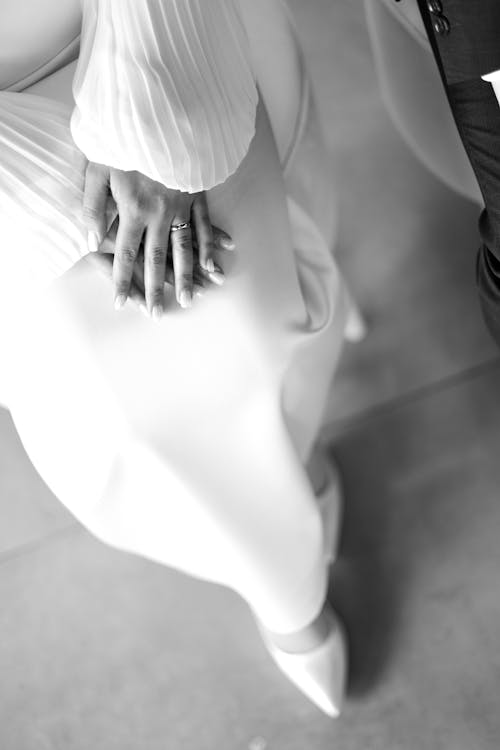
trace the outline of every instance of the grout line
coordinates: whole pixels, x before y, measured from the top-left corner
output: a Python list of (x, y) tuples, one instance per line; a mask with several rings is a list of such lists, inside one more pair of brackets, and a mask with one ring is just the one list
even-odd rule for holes
[(420, 387), (403, 395), (369, 408), (353, 416), (331, 420), (323, 428), (321, 434), (321, 442), (327, 442), (340, 434), (357, 430), (365, 425), (426, 398), (455, 387), (465, 382), (479, 378), (489, 372), (500, 369), (500, 357), (495, 358), (439, 380)]
[(76, 530), (82, 528), (76, 519), (63, 526), (38, 538), (22, 544), (0, 553), (0, 565), (4, 564), (30, 554), (44, 547), (53, 541), (63, 537), (68, 536)]

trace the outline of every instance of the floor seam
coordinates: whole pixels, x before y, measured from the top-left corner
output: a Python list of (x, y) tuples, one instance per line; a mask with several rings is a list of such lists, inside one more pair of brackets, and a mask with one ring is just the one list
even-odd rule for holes
[(374, 421), (402, 409), (420, 402), (425, 399), (479, 378), (490, 372), (500, 369), (500, 356), (492, 359), (418, 388), (403, 395), (376, 405), (349, 417), (330, 420), (322, 429), (321, 438), (324, 441), (341, 433), (356, 430), (366, 424)]
[(12, 548), (0, 554), (0, 566), (14, 560), (28, 555), (48, 545), (55, 540), (68, 536), (76, 530), (81, 530), (81, 525), (75, 520), (69, 522), (65, 525), (43, 536)]

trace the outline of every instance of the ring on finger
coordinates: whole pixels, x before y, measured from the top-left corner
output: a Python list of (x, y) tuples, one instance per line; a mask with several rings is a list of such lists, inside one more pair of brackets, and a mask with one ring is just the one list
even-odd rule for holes
[(189, 229), (191, 228), (191, 223), (189, 222), (184, 222), (176, 224), (172, 224), (170, 230), (171, 232), (175, 232), (180, 230)]

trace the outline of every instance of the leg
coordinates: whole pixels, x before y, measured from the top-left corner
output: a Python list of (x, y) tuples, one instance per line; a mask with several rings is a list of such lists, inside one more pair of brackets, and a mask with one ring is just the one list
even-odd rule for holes
[[(12, 413), (33, 462), (56, 494), (96, 535), (111, 544), (151, 558), (191, 574), (231, 586), (244, 597), (268, 629), (288, 634), (312, 623), (323, 607), (328, 575), (320, 514), (299, 457), (303, 444), (313, 443), (342, 338), (343, 322), (335, 314), (335, 267), (323, 268), (320, 288), (325, 300), (304, 298), (291, 242), (281, 169), (265, 113), (260, 111), (256, 138), (240, 171), (212, 197), (213, 218), (231, 232), (239, 247), (225, 287), (215, 290), (190, 311), (177, 311), (169, 303), (166, 318), (156, 327), (129, 308), (117, 314), (110, 305), (108, 284), (90, 269), (78, 265), (54, 283), (35, 316), (26, 319), (17, 356), (19, 373)], [(316, 388), (304, 389), (303, 370), (315, 374)], [(36, 382), (30, 377), (32, 357), (39, 361)], [(320, 320), (317, 310), (325, 308), (325, 318)], [(79, 402), (68, 410), (76, 393)], [(308, 304), (316, 305), (311, 319)], [(51, 423), (50, 435), (42, 426)]]
[(500, 192), (500, 163), (498, 157), (500, 150), (500, 110), (496, 97), (490, 84), (481, 80), (471, 80), (449, 87), (448, 94), (451, 107), (463, 142), (483, 195), (485, 206), (479, 221), (479, 226), (482, 242), (477, 258), (477, 280), (482, 310), (487, 326), (495, 340), (500, 346), (500, 203), (498, 199)]

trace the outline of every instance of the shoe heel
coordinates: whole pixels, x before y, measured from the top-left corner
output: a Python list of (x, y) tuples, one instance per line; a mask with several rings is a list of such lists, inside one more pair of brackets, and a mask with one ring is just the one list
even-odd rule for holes
[(347, 671), (347, 644), (344, 628), (332, 608), (328, 605), (327, 614), (330, 625), (330, 631), (324, 642), (315, 648), (303, 653), (290, 653), (276, 647), (269, 639), (265, 632), (261, 631), (263, 641), (269, 653), (278, 667), (287, 677), (309, 700), (330, 717), (335, 718), (340, 715), (344, 699)]

